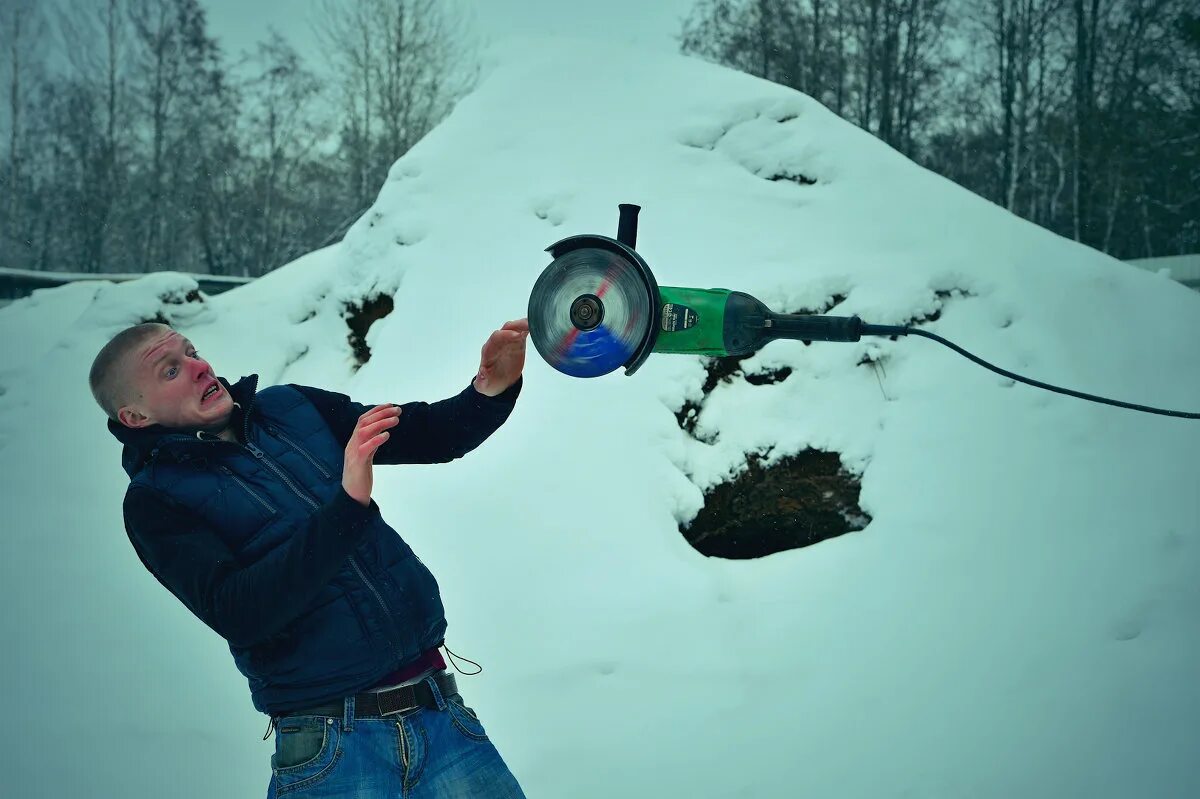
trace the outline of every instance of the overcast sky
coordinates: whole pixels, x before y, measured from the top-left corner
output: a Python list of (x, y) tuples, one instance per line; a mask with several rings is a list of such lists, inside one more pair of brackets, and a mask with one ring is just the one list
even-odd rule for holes
[[(678, 48), (675, 37), (696, 0), (453, 0), (479, 33), (481, 40), (497, 40), (513, 34), (543, 34), (547, 36), (593, 32), (618, 41), (674, 51)], [(322, 3), (317, 0), (256, 0), (252, 4), (242, 0), (201, 0), (209, 10), (210, 33), (220, 40), (227, 55), (235, 57), (243, 50), (252, 51), (256, 42), (265, 37), (269, 26), (274, 26), (304, 54), (316, 56), (317, 43), (310, 26)]]

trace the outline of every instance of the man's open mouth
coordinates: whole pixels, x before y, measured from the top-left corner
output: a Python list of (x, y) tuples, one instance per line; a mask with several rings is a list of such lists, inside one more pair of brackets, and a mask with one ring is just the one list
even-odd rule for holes
[(204, 404), (221, 391), (221, 387), (219, 382), (215, 382), (206, 389), (201, 399), (201, 404)]

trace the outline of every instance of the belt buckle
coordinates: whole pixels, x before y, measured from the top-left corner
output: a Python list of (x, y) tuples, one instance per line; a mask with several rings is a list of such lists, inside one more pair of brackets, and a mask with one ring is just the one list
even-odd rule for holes
[(458, 690), (455, 677), (452, 673), (447, 672), (443, 670), (440, 674), (433, 675), (438, 685), (440, 691), (447, 697), (458, 693)]
[(379, 705), (381, 716), (385, 717), (401, 713), (407, 710), (412, 709), (413, 705), (405, 706), (400, 706), (390, 710), (384, 710), (385, 704), (384, 695), (388, 695), (403, 691), (406, 688), (411, 688), (411, 686), (396, 686), (376, 692), (376, 700)]

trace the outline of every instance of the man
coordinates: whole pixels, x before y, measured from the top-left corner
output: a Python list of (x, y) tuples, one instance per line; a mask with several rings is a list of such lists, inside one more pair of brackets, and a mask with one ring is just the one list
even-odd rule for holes
[(253, 703), (278, 731), (267, 797), (524, 797), (521, 789), (486, 734), (477, 716), (463, 701), (440, 653), (447, 625), (437, 583), (427, 568), (383, 518), (372, 496), (372, 464), (445, 463), (475, 449), (508, 418), (521, 389), (528, 322), (520, 318), (493, 332), (482, 349), (480, 369), (466, 390), (436, 403), (361, 405), (338, 393), (288, 383), (258, 390), (256, 373), (231, 384), (217, 375), (186, 338), (164, 324), (142, 324), (121, 331), (97, 355), (89, 377), (93, 395), (109, 417), (108, 429), (123, 444), (122, 465), (131, 480), (122, 506), (127, 534), (146, 568), (192, 612), (227, 641), (235, 664), (248, 680)]

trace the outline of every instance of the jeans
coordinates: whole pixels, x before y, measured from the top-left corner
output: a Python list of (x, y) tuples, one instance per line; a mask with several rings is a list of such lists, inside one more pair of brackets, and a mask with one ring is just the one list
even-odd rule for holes
[(278, 719), (268, 798), (309, 799), (352, 797), (363, 799), (454, 799), (469, 797), (504, 799), (524, 799), (524, 793), (490, 740), (474, 711), (465, 705), (459, 693), (444, 698), (433, 684), (438, 709), (419, 708), (383, 718), (355, 718), (353, 697), (345, 698), (342, 718), (312, 715), (285, 716)]

